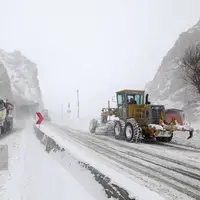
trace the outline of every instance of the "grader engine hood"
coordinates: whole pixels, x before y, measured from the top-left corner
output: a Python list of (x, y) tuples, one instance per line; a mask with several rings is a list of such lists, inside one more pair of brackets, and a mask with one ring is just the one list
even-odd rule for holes
[(165, 118), (165, 110), (164, 105), (149, 105), (147, 108), (146, 112), (148, 124), (147, 132), (152, 136), (159, 137), (169, 137), (171, 136), (173, 131), (173, 127), (171, 126), (166, 126), (164, 127), (159, 123), (163, 120), (160, 120)]

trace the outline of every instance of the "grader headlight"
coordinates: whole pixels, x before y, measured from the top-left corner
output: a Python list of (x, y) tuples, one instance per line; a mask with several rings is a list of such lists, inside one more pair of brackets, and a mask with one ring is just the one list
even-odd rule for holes
[(163, 124), (164, 122), (164, 121), (161, 117), (159, 120), (159, 124)]
[(154, 128), (150, 127), (148, 127), (148, 131), (151, 136), (155, 135), (154, 134)]

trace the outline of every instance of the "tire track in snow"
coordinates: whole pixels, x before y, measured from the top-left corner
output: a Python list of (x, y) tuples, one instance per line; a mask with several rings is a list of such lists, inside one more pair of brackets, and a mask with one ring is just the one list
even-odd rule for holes
[[(138, 148), (133, 146), (128, 146), (126, 145), (113, 140), (112, 142), (111, 140), (111, 143), (115, 143), (114, 144), (127, 149), (136, 151), (150, 156), (156, 157), (163, 160), (173, 163), (175, 163), (179, 165), (186, 166), (189, 168), (193, 169), (194, 170), (200, 170), (200, 168), (191, 164), (178, 160), (176, 160), (172, 158), (161, 155), (160, 154), (152, 153), (143, 149)], [(103, 142), (109, 142), (110, 144), (110, 140), (109, 140), (105, 137), (106, 138), (100, 137), (96, 137)]]
[[(196, 194), (200, 192), (200, 187), (193, 185), (190, 184), (186, 181), (181, 180), (169, 174), (162, 172), (160, 172), (156, 169), (152, 167), (143, 164), (143, 163), (136, 161), (136, 159), (131, 159), (121, 155), (115, 151), (108, 150), (108, 149), (104, 147), (89, 141), (86, 142), (85, 140), (80, 140), (80, 138), (72, 136), (73, 140), (84, 146), (86, 146), (90, 148), (93, 147), (92, 150), (105, 156), (109, 159), (121, 164), (122, 165), (127, 167), (132, 170), (136, 171), (146, 176), (150, 177), (171, 187), (172, 187), (178, 191), (187, 195), (195, 199), (199, 199), (200, 198), (200, 194)], [(162, 178), (158, 176), (162, 175)], [(188, 187), (191, 188), (189, 191)], [(127, 161), (122, 161), (122, 160), (126, 160)], [(186, 188), (185, 186), (187, 186), (187, 190)]]
[[(93, 137), (89, 137), (78, 134), (70, 133), (69, 130), (65, 130), (67, 135), (78, 143), (91, 149), (124, 166), (125, 166), (131, 170), (138, 171), (138, 172), (164, 183), (180, 192), (185, 194), (191, 197), (196, 199), (200, 199), (200, 192), (199, 182), (196, 184), (191, 184), (186, 181), (189, 178), (194, 181), (200, 181), (200, 176), (197, 174), (188, 172), (178, 168), (171, 168), (167, 167), (162, 164), (156, 163), (153, 161), (142, 157), (132, 153), (133, 152), (118, 152), (106, 144), (105, 143), (106, 137), (102, 138), (96, 137), (98, 138), (95, 142)], [(144, 161), (157, 166), (164, 169), (168, 172), (159, 172), (153, 167), (145, 165), (140, 161)], [(181, 180), (170, 174), (175, 171), (177, 174), (181, 174), (182, 178)], [(174, 164), (174, 159), (167, 158), (163, 156), (159, 156), (161, 159), (168, 160)], [(149, 152), (143, 151), (142, 152), (139, 148), (139, 152), (145, 153), (145, 154), (158, 157), (158, 156)], [(192, 165), (187, 167), (190, 167), (196, 170), (200, 170), (200, 169)], [(182, 162), (178, 162), (177, 165), (187, 165), (186, 163)], [(100, 146), (98, 141), (96, 141), (100, 139), (102, 142)], [(137, 152), (138, 150), (137, 148), (131, 148)], [(159, 177), (160, 174), (163, 177)], [(129, 146), (125, 146), (129, 148)], [(103, 144), (106, 146), (101, 145)], [(119, 143), (116, 144), (119, 145)]]
[(156, 142), (156, 145), (164, 146), (170, 148), (172, 148), (180, 150), (184, 150), (194, 152), (200, 153), (200, 148), (195, 147), (191, 146), (187, 146), (187, 145), (172, 143), (174, 142), (168, 143)]
[[(188, 146), (183, 144), (179, 144), (172, 141), (171, 143), (166, 143), (154, 141), (154, 142), (151, 141), (150, 143), (151, 145), (156, 147), (161, 146), (165, 146), (166, 148), (173, 149), (182, 150), (191, 152), (200, 153), (200, 148), (192, 146)], [(50, 123), (54, 126), (58, 126), (56, 127), (61, 128), (64, 130), (71, 131), (69, 132), (74, 132), (78, 134), (80, 134), (80, 133), (84, 135), (91, 136), (91, 133), (75, 129), (65, 126), (60, 126), (56, 124), (52, 123)], [(113, 136), (111, 137), (105, 136), (107, 137), (108, 137), (108, 138), (113, 140)], [(97, 135), (93, 134), (94, 137), (94, 135), (98, 137), (100, 135), (96, 134)], [(149, 144), (148, 142), (144, 142), (144, 144)], [(102, 136), (101, 134), (100, 136)]]
[(148, 159), (141, 157), (143, 156), (139, 156), (136, 154), (134, 154), (130, 152), (123, 152), (121, 151), (119, 152), (126, 153), (131, 156), (134, 157), (136, 157), (140, 159), (148, 162), (153, 164), (164, 168), (169, 170), (174, 171), (181, 174), (189, 177), (190, 178), (196, 179), (196, 180), (200, 181), (200, 175), (196, 173), (189, 172), (185, 170), (180, 169), (178, 168), (168, 167), (162, 164), (157, 163), (154, 161), (152, 161)]

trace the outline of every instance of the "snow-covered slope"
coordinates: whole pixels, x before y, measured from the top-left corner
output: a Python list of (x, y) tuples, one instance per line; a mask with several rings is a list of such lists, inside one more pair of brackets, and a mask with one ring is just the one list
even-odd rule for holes
[[(192, 44), (196, 43), (200, 41), (200, 21), (191, 28), (185, 32), (181, 33), (178, 39), (172, 48), (168, 51), (167, 55), (163, 58), (162, 62), (153, 80), (147, 84), (145, 88), (148, 93), (149, 91), (150, 97), (152, 102), (165, 104), (167, 108), (168, 107), (184, 108), (192, 120), (195, 120), (195, 115), (191, 113), (195, 113), (197, 105), (199, 107), (198, 100), (198, 95), (194, 92), (194, 88), (189, 85), (187, 85), (181, 77), (181, 70), (177, 65), (177, 61), (183, 54), (186, 49)], [(192, 112), (191, 110), (192, 107)]]
[(42, 100), (42, 96), (41, 93), (37, 76), (38, 75), (38, 71), (35, 63), (32, 62), (22, 55), (19, 51), (15, 51), (11, 53), (8, 53), (2, 50), (0, 50), (0, 72), (1, 80), (0, 84), (1, 94), (1, 98), (8, 98), (10, 99), (18, 105), (25, 105), (35, 103), (43, 104)]
[(0, 92), (1, 90), (0, 94), (1, 98), (5, 98), (6, 97), (10, 99), (13, 99), (12, 94), (11, 84), (9, 76), (6, 69), (2, 63), (1, 62), (0, 60)]

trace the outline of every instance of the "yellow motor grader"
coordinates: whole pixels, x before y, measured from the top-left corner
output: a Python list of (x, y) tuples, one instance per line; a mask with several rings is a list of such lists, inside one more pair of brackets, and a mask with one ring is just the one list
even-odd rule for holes
[[(103, 108), (101, 115), (101, 120), (92, 119), (90, 123), (89, 129), (91, 133), (95, 133), (100, 131), (105, 132), (109, 131), (113, 131), (116, 139), (124, 139), (128, 142), (138, 142), (145, 139), (149, 139), (153, 138), (160, 142), (169, 142), (172, 140), (174, 131), (179, 131), (179, 128), (175, 119), (173, 119), (171, 123), (166, 123), (165, 118), (165, 109), (164, 105), (152, 105), (148, 100), (148, 94), (145, 95), (145, 90), (128, 90), (126, 89), (116, 92), (117, 102), (117, 108)], [(189, 138), (191, 138), (193, 134), (193, 129), (190, 127), (185, 127), (181, 126), (180, 131), (187, 131), (191, 134)], [(109, 115), (118, 118), (113, 120), (108, 120)]]

